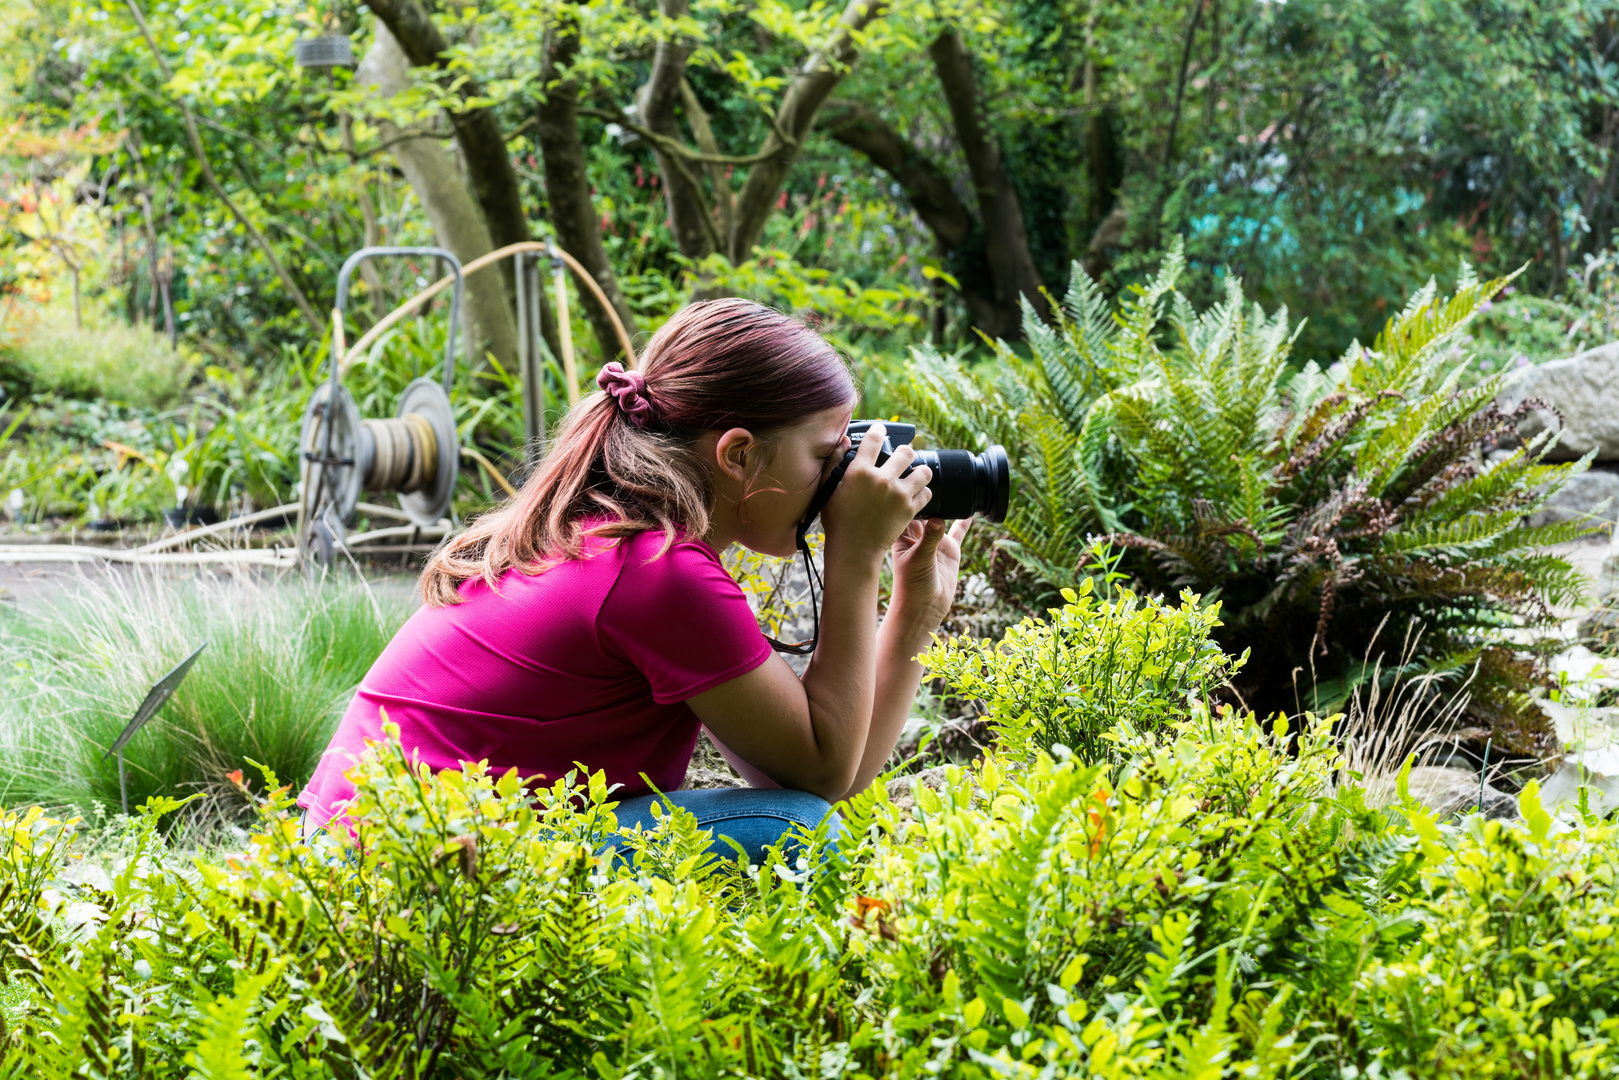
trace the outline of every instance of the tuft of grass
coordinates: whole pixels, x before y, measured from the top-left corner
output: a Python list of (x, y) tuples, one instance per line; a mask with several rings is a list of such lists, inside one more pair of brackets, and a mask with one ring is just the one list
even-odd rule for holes
[(197, 367), (195, 360), (170, 347), (163, 338), (142, 327), (133, 327), (115, 322), (80, 329), (43, 320), (8, 347), (0, 359), (0, 380), (17, 396), (44, 393), (85, 400), (112, 400), (138, 407), (166, 409), (179, 403)]
[(294, 578), (270, 582), (201, 578), (181, 582), (151, 572), (83, 582), (46, 611), (0, 613), (0, 803), (72, 806), (87, 812), (120, 805), (116, 760), (103, 757), (151, 686), (206, 639), (209, 644), (168, 704), (130, 741), (125, 754), (130, 804), (135, 807), (149, 796), (228, 791), (225, 774), (258, 760), (289, 783), (300, 784), (310, 775), (356, 685), (415, 604), (402, 590), (377, 590), (355, 579), (308, 582)]

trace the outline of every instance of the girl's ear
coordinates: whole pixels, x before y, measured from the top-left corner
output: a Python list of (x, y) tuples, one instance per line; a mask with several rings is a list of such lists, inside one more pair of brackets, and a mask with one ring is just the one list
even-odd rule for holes
[(718, 469), (730, 479), (740, 482), (748, 481), (761, 463), (759, 459), (763, 451), (762, 444), (745, 428), (732, 428), (718, 435), (715, 446), (715, 462)]

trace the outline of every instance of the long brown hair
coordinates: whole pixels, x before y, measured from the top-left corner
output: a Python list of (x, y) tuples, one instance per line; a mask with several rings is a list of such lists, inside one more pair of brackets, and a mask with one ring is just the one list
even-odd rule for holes
[[(479, 577), (493, 586), (509, 568), (535, 574), (563, 559), (582, 557), (585, 536), (622, 537), (657, 529), (665, 531), (665, 551), (678, 532), (697, 537), (707, 532), (713, 495), (711, 475), (693, 446), (704, 432), (742, 427), (761, 437), (816, 412), (854, 401), (857, 388), (844, 358), (814, 330), (770, 308), (742, 299), (691, 303), (659, 329), (643, 352), (632, 403), (600, 389), (569, 411), (543, 461), (512, 500), (483, 515), (431, 557), (420, 579), (421, 594), (429, 606), (455, 604), (461, 582)], [(602, 376), (602, 382), (622, 394), (624, 376)]]

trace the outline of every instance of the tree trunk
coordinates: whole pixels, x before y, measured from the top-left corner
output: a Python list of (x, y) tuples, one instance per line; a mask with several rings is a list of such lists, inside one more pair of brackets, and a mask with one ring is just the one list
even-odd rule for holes
[[(482, 211), (491, 242), (498, 248), (532, 239), (518, 178), (494, 110), (486, 108), (449, 114), (474, 197)], [(444, 68), (448, 44), (425, 8), (416, 0), (381, 0), (370, 8), (389, 28), (413, 66)], [(550, 300), (543, 292), (540, 297), (541, 334), (554, 355), (560, 352), (560, 341)], [(515, 263), (504, 259), (499, 267), (510, 308), (515, 312)], [(475, 80), (467, 80), (459, 86), (462, 98), (481, 96), (482, 90)]]
[[(713, 252), (716, 231), (692, 163), (654, 143), (653, 147), (658, 159), (668, 213), (677, 244), (682, 254), (698, 261)], [(638, 93), (639, 112), (643, 125), (658, 134), (679, 142), (683, 140), (674, 107), (681, 102), (686, 63), (692, 46), (685, 41), (660, 41), (657, 45), (649, 77)], [(670, 20), (682, 18), (689, 13), (689, 0), (659, 0), (659, 12)]]
[[(378, 128), (384, 139), (392, 142), (391, 153), (430, 218), (437, 241), (465, 263), (494, 250), (490, 233), (449, 155), (436, 139), (429, 136), (401, 139), (396, 125), (378, 117)], [(482, 271), (466, 279), (465, 306), (467, 355), (475, 370), (481, 367), (485, 347), (509, 370), (515, 370), (518, 356), (515, 326), (501, 275)], [(411, 79), (409, 60), (386, 26), (378, 21), (374, 43), (355, 72), (355, 85), (372, 87), (379, 98), (388, 99), (408, 89)]]
[[(825, 107), (818, 125), (837, 141), (863, 154), (899, 182), (910, 204), (934, 236), (936, 244), (957, 282), (973, 324), (991, 335), (1007, 336), (1003, 309), (997, 300), (993, 274), (985, 259), (982, 230), (938, 166), (901, 135), (873, 109), (861, 103), (833, 101)], [(933, 337), (942, 340), (942, 305), (937, 307)]]
[[(578, 131), (578, 89), (566, 74), (578, 52), (577, 30), (570, 27), (553, 35), (546, 43), (544, 67), (545, 98), (537, 113), (537, 137), (541, 150), (552, 222), (560, 245), (578, 260), (599, 284), (630, 336), (636, 333), (636, 324), (605, 254), (585, 166), (584, 153)], [(618, 355), (617, 337), (610, 319), (588, 290), (580, 290), (580, 299), (606, 360)]]
[[(498, 247), (532, 239), (517, 178), (497, 117), (491, 108), (449, 113), (474, 196), (483, 213), (491, 241)], [(412, 66), (443, 68), (447, 62), (448, 43), (425, 8), (416, 0), (376, 0), (369, 9), (385, 24)], [(461, 98), (482, 96), (482, 88), (473, 80), (464, 80), (458, 85)], [(511, 264), (506, 264), (508, 278)]]
[(985, 257), (992, 272), (998, 312), (996, 336), (1015, 338), (1021, 335), (1020, 298), (1026, 297), (1042, 317), (1049, 317), (1049, 306), (1040, 290), (1041, 282), (1033, 261), (1019, 199), (1003, 167), (997, 142), (981, 123), (976, 82), (967, 48), (958, 33), (947, 29), (928, 47), (976, 191), (983, 228)]
[(777, 201), (778, 196), (823, 103), (850, 68), (858, 53), (858, 36), (883, 10), (885, 0), (849, 0), (841, 20), (839, 33), (825, 52), (813, 55), (799, 68), (785, 93), (775, 117), (774, 130), (767, 139), (764, 151), (780, 150), (752, 166), (736, 206), (734, 222), (726, 253), (733, 263), (741, 263), (750, 256)]

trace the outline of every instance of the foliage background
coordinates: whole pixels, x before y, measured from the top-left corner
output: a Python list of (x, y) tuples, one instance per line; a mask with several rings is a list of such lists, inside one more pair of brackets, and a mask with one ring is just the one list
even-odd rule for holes
[[(1059, 287), (1074, 259), (1089, 258), (1121, 286), (1155, 266), (1174, 236), (1186, 238), (1192, 295), (1209, 300), (1233, 273), (1263, 305), (1312, 312), (1298, 353), (1305, 359), (1336, 355), (1422, 280), (1467, 254), (1487, 277), (1532, 264), (1522, 288), (1555, 296), (1615, 228), (1616, 8), (1606, 0), (1405, 4), (1393, 0), (1115, 4), (1067, 0), (1052, 4), (897, 5), (837, 93), (873, 109), (973, 205), (949, 114), (919, 47), (945, 26), (964, 34), (981, 87), (984, 115), (1023, 208), (1041, 281)], [(9, 0), (4, 33), (10, 64), (0, 97), (8, 187), (48, 181), (83, 163), (77, 193), (101, 214), (99, 294), (128, 318), (164, 325), (154, 278), (169, 277), (176, 329), (218, 359), (263, 366), (308, 334), (258, 252), (198, 175), (176, 106), (189, 100), (224, 188), (263, 232), (317, 311), (329, 309), (336, 264), (367, 237), (366, 212), (386, 242), (425, 240), (421, 211), (366, 124), (345, 143), (346, 73), (302, 74), (290, 62), (293, 39), (321, 28), (349, 33), (363, 54), (371, 25), (358, 9), (339, 4), (322, 15), (278, 3), (154, 6), (148, 17), (175, 76), (164, 80), (124, 4)], [(892, 177), (851, 148), (819, 133), (803, 149), (763, 244), (840, 282), (944, 301), (948, 342), (974, 343), (958, 301), (923, 271), (933, 265), (963, 278), (983, 237), (940, 250)], [(759, 102), (792, 66), (820, 14), (776, 1), (700, 6), (684, 23), (700, 46), (690, 76), (723, 144), (753, 145), (768, 129)], [(579, 130), (608, 255), (635, 309), (652, 325), (685, 293), (649, 143), (616, 136), (606, 119), (584, 114)], [(532, 47), (561, 8), (535, 0), (440, 12), (462, 71), (486, 83), (537, 230), (544, 230), (549, 206), (530, 126), (543, 94)], [(585, 7), (593, 31), (583, 63), (597, 106), (626, 103), (642, 80), (661, 25), (647, 6)], [(1121, 207), (1124, 232), (1092, 252), (1100, 225)], [(927, 322), (927, 303), (909, 299), (912, 314)], [(405, 270), (384, 283), (397, 298)]]

